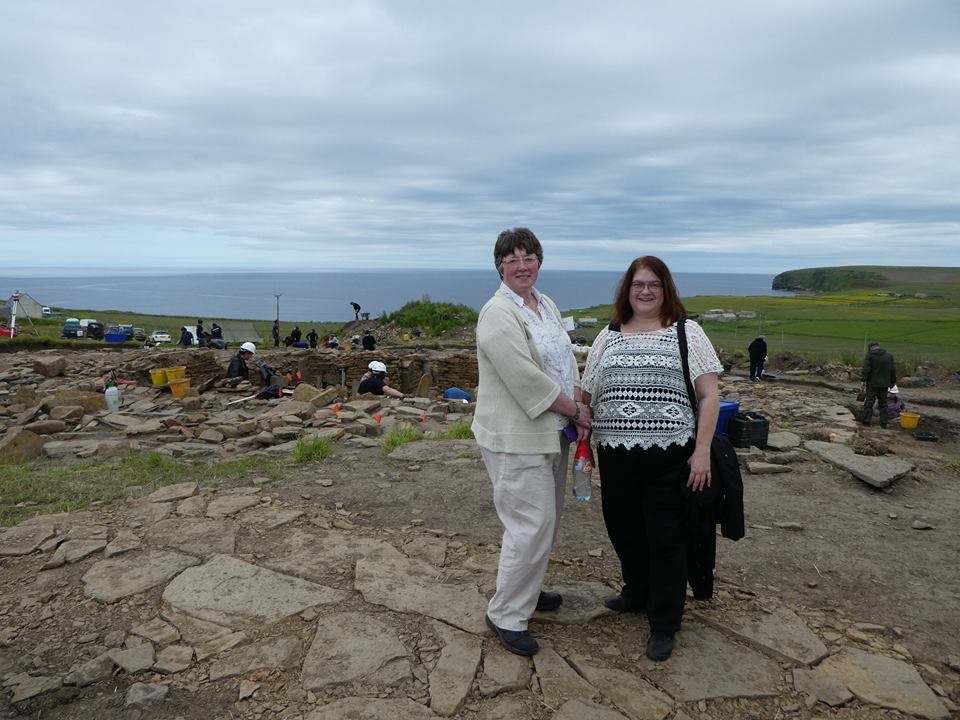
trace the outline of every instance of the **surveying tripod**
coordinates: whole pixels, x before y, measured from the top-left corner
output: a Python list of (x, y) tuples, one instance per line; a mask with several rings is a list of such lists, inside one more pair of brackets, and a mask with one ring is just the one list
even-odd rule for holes
[(10, 321), (9, 326), (12, 339), (16, 334), (16, 326), (18, 311), (18, 307), (20, 312), (30, 325), (32, 334), (39, 335), (39, 333), (34, 325), (30, 316), (23, 307), (20, 298), (22, 294), (20, 291), (16, 291), (11, 295), (10, 306)]

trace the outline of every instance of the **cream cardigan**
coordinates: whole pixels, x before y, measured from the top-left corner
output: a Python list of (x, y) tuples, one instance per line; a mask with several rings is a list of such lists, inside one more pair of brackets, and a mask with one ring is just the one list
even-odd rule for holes
[[(477, 327), (477, 351), (479, 371), (477, 402), (472, 429), (479, 445), (491, 451), (524, 454), (559, 453), (560, 445), (554, 415), (547, 411), (562, 390), (545, 372), (542, 362), (520, 309), (506, 296), (497, 293), (480, 310)], [(579, 387), (579, 370), (571, 349), (570, 358), (575, 387)], [(559, 318), (559, 310), (550, 298), (541, 294), (550, 310)]]

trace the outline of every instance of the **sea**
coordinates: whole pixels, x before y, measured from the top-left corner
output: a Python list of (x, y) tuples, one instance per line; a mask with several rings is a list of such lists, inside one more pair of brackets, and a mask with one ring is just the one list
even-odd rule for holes
[[(6, 273), (0, 276), (0, 292), (5, 300), (14, 291), (26, 292), (43, 306), (100, 311), (114, 310), (150, 314), (197, 317), (207, 320), (228, 319), (275, 319), (278, 305), (280, 318), (287, 321), (332, 322), (351, 320), (355, 316), (349, 303), (356, 302), (373, 318), (398, 309), (408, 302), (428, 297), (433, 301), (463, 304), (478, 310), (499, 286), (499, 278), (494, 270), (380, 270), (297, 273), (140, 274), (103, 270), (76, 276), (13, 275)], [(622, 273), (609, 271), (542, 270), (536, 288), (550, 296), (562, 310), (579, 309), (610, 303)], [(674, 273), (682, 298), (700, 295), (791, 295), (771, 289), (773, 274)]]

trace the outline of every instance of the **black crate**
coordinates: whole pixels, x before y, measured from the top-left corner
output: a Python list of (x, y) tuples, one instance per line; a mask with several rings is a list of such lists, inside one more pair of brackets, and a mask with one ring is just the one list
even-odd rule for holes
[(746, 412), (737, 414), (729, 421), (727, 432), (731, 444), (736, 447), (745, 447), (754, 446), (762, 448), (767, 445), (769, 430), (769, 421), (757, 412)]

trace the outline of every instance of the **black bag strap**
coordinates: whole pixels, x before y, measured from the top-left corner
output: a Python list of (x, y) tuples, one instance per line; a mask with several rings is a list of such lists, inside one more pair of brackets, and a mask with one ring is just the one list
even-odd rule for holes
[(621, 324), (619, 323), (615, 323), (611, 322), (608, 326), (608, 330), (610, 331), (619, 332), (621, 331)]
[(685, 324), (686, 320), (684, 319), (677, 322), (677, 334), (682, 367), (684, 378), (689, 399), (693, 412), (695, 423), (695, 431), (698, 418), (698, 403), (696, 393), (690, 375), (688, 356), (688, 347)]

